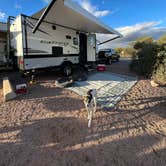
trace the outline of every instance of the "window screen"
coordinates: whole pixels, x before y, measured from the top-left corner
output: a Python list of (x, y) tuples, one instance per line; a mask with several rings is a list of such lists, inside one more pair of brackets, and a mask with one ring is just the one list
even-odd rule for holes
[(67, 35), (66, 34), (66, 39), (71, 39), (71, 36)]

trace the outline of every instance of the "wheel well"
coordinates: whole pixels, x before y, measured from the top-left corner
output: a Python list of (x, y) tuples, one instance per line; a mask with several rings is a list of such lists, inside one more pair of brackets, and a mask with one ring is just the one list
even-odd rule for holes
[(72, 65), (74, 64), (70, 61), (66, 61), (62, 63), (61, 66), (63, 67), (67, 65), (73, 66)]

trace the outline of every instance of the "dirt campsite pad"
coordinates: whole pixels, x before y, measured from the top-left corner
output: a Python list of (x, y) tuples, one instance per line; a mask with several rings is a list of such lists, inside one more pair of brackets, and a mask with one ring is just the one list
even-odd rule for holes
[[(4, 103), (2, 95), (2, 88), (0, 88), (0, 166), (95, 166), (166, 166), (166, 87), (160, 87), (152, 88), (148, 80), (141, 79), (122, 99), (113, 111), (105, 111), (101, 109), (96, 112), (93, 120), (91, 129), (87, 129), (87, 114), (80, 96), (63, 89), (55, 88), (54, 83), (55, 77), (52, 76), (51, 80), (29, 87), (28, 94), (21, 96), (14, 100)], [(116, 64), (122, 67), (126, 64), (121, 61)], [(113, 63), (110, 70), (115, 72)], [(44, 75), (48, 79), (48, 73)], [(124, 67), (123, 72), (126, 71)]]
[(132, 87), (137, 81), (135, 77), (126, 76), (108, 72), (103, 73), (98, 72), (98, 73), (93, 74), (88, 77), (87, 81), (77, 81), (72, 87), (68, 88), (67, 89), (71, 90), (80, 95), (81, 96), (85, 95), (88, 90), (92, 89), (96, 89), (97, 91), (97, 103), (103, 108), (110, 108), (114, 107), (117, 102), (121, 99), (124, 94), (132, 88)]

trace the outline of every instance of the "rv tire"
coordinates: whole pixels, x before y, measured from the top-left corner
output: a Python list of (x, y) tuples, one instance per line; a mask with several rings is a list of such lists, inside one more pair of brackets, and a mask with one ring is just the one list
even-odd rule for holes
[(13, 62), (12, 66), (14, 71), (17, 71), (18, 70), (17, 57), (13, 57), (12, 60), (12, 64)]
[(108, 64), (112, 64), (112, 59), (110, 57), (108, 60)]

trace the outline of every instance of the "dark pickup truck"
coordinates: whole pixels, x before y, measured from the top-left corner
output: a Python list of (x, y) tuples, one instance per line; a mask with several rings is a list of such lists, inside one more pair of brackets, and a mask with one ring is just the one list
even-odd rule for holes
[(98, 52), (98, 56), (97, 60), (98, 62), (102, 62), (107, 64), (111, 64), (113, 62), (111, 61), (115, 61), (118, 62), (120, 57), (120, 55), (113, 49), (103, 49)]

